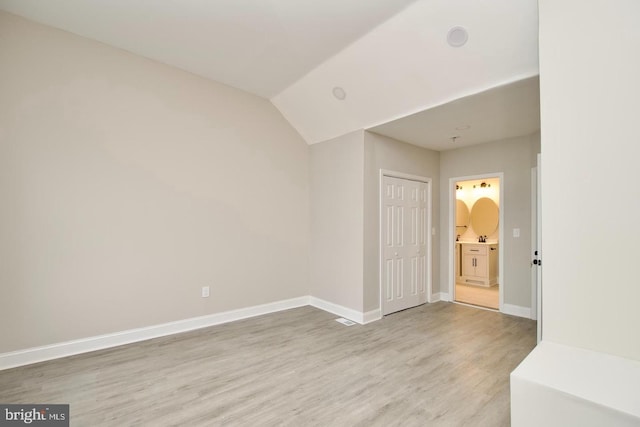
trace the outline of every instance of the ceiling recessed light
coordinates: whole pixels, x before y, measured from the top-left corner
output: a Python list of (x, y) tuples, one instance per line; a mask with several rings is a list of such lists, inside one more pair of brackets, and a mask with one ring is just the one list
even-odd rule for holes
[(343, 100), (346, 98), (346, 94), (345, 90), (341, 87), (334, 87), (332, 91), (333, 94), (335, 98), (339, 100)]
[(454, 129), (459, 130), (466, 130), (470, 129), (471, 126), (468, 124), (466, 124), (464, 125), (455, 126), (457, 127)]
[(447, 42), (453, 47), (461, 47), (467, 42), (468, 38), (468, 32), (464, 27), (456, 26), (450, 29), (447, 35)]

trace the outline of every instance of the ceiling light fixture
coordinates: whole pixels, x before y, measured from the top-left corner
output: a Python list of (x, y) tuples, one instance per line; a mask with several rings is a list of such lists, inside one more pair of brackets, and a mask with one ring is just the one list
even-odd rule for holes
[(452, 142), (452, 143), (456, 143), (458, 141), (456, 140), (460, 138), (460, 136), (453, 136), (451, 137), (450, 138)]
[(341, 87), (340, 87), (337, 86), (333, 88), (332, 92), (335, 98), (339, 100), (343, 100), (346, 98), (346, 94), (345, 90)]
[[(491, 185), (486, 183), (487, 182), (482, 182), (478, 185), (481, 188), (487, 188), (491, 187)], [(474, 188), (478, 187), (475, 185), (472, 187)]]
[(468, 38), (468, 34), (467, 30), (463, 27), (459, 26), (454, 26), (448, 31), (447, 36), (447, 41), (450, 46), (455, 47), (460, 47), (467, 43)]

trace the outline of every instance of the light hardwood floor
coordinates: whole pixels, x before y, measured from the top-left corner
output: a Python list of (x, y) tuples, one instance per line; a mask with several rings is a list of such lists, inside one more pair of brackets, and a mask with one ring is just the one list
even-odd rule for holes
[(535, 346), (536, 322), (440, 301), (400, 312), (368, 325), (344, 326), (333, 320), (337, 317), (312, 307), (304, 307), (172, 336), (13, 369), (0, 372), (0, 403), (70, 403), (71, 426), (219, 426), (500, 426), (509, 425), (509, 374)]
[(499, 285), (488, 287), (479, 286), (456, 283), (455, 296), (455, 301), (461, 302), (494, 309), (499, 309)]

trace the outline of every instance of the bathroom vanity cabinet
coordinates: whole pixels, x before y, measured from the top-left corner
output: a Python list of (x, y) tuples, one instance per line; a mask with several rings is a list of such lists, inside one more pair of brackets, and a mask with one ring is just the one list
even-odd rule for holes
[(498, 243), (461, 243), (461, 275), (460, 280), (462, 283), (489, 287), (498, 284)]

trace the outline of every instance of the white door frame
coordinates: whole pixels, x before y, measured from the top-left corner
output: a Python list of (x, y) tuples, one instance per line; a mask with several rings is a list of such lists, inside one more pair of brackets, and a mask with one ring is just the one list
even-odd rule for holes
[[(530, 254), (531, 260), (537, 258), (534, 254), (536, 250), (539, 250), (537, 243), (537, 227), (538, 223), (537, 206), (537, 193), (538, 189), (537, 182), (537, 166), (531, 168), (531, 249)], [(530, 262), (531, 272), (530, 271), (531, 288), (531, 320), (537, 320), (538, 295), (537, 278), (539, 272), (537, 266)]]
[[(541, 251), (542, 247), (542, 215), (541, 207), (542, 203), (541, 164), (541, 153), (537, 153), (537, 157), (536, 194), (536, 234), (535, 238), (537, 245), (538, 254), (537, 259), (542, 260), (542, 255)], [(543, 287), (542, 278), (542, 268), (540, 264), (537, 267), (536, 297), (537, 305), (536, 309), (537, 329), (537, 341), (539, 344), (543, 337), (542, 320)]]
[(383, 250), (383, 226), (382, 221), (384, 204), (383, 195), (383, 179), (385, 176), (426, 183), (427, 187), (426, 232), (427, 239), (426, 246), (426, 250), (428, 254), (426, 258), (427, 271), (426, 278), (426, 291), (427, 303), (432, 302), (432, 260), (433, 256), (432, 247), (432, 236), (433, 232), (432, 223), (432, 179), (427, 177), (409, 174), (390, 170), (380, 169), (379, 178), (379, 252), (379, 302), (380, 312), (383, 312)]
[(449, 178), (449, 182), (448, 239), (448, 260), (449, 264), (448, 271), (448, 284), (449, 290), (448, 301), (454, 302), (455, 298), (455, 259), (454, 261), (456, 232), (455, 227), (455, 213), (456, 197), (455, 186), (456, 182), (482, 179), (499, 178), (499, 198), (500, 202), (499, 211), (499, 242), (500, 246), (499, 253), (499, 311), (502, 312), (504, 304), (504, 289), (505, 285), (504, 272), (504, 250), (503, 243), (505, 239), (504, 228), (504, 172), (497, 172), (495, 173), (490, 173)]

